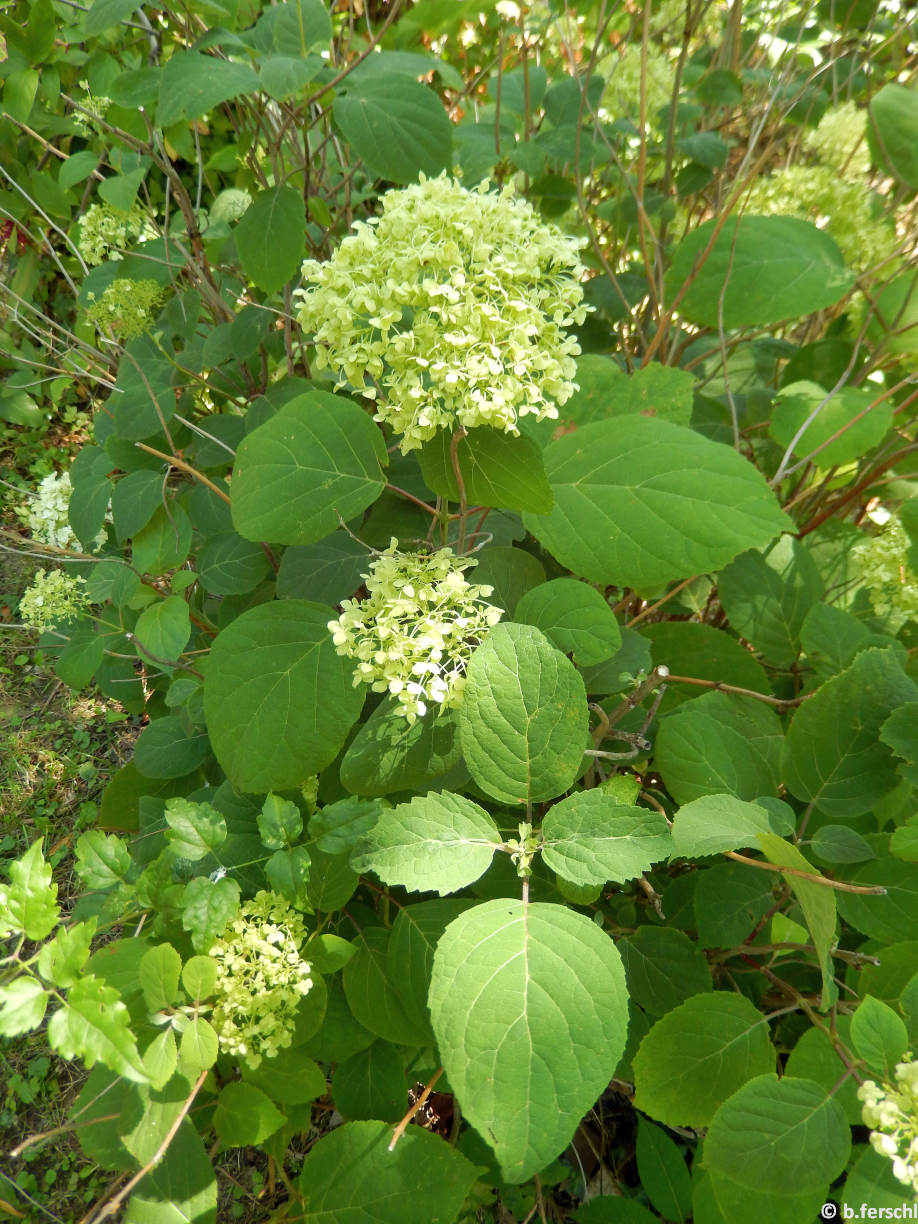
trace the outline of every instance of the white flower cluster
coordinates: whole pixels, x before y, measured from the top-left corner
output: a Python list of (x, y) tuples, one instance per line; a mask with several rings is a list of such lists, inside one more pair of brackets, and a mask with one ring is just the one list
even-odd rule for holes
[(871, 604), (876, 615), (885, 621), (892, 631), (896, 632), (909, 620), (918, 620), (918, 576), (909, 564), (910, 540), (899, 519), (892, 516), (879, 533), (854, 546), (850, 555), (851, 560), (869, 594)]
[(125, 278), (117, 278), (109, 285), (97, 301), (91, 291), (87, 296), (91, 303), (87, 310), (87, 317), (98, 329), (110, 331), (127, 339), (134, 338), (147, 330), (164, 299), (165, 290), (153, 280), (146, 279), (137, 281)]
[(115, 261), (123, 258), (122, 251), (130, 238), (138, 238), (145, 232), (148, 222), (147, 216), (138, 204), (134, 204), (127, 213), (104, 204), (92, 204), (83, 215), (80, 221), (80, 232), (78, 247), (87, 264), (96, 265), (108, 259)]
[(503, 610), (484, 601), (493, 592), (490, 586), (469, 584), (462, 572), (478, 562), (456, 558), (449, 547), (428, 555), (399, 552), (395, 538), (388, 549), (379, 554), (364, 577), (368, 594), (364, 601), (344, 600), (339, 619), (328, 622), (338, 654), (358, 660), (353, 682), (370, 684), (374, 692), (388, 692), (397, 698), (397, 711), (412, 723), (427, 712), (429, 703), (445, 708), (459, 705), (470, 655), (501, 617)]
[(877, 1152), (891, 1159), (895, 1178), (918, 1195), (918, 1061), (904, 1061), (897, 1064), (895, 1071), (895, 1084), (879, 1085), (872, 1081), (865, 1081), (858, 1090), (858, 1097), (862, 1104), (863, 1123), (871, 1129), (870, 1144)]
[(376, 420), (388, 422), (402, 437), (404, 454), (420, 446), (439, 430), (484, 425), (516, 434), (520, 416), (557, 418), (557, 406), (572, 396), (579, 343), (564, 330), (585, 319), (579, 249), (584, 243), (541, 221), (528, 202), (515, 196), (510, 186), (495, 194), (483, 183), (473, 192), (444, 175), (384, 194), (382, 215), (357, 224), (328, 262), (305, 261), (302, 272), (308, 287), (297, 291), (299, 324), (315, 336), (319, 366), (335, 367), (341, 379), (378, 401)]
[(300, 955), (299, 949), (308, 934), (302, 918), (283, 898), (272, 892), (260, 891), (252, 900), (245, 903), (209, 952), (217, 966), (217, 979), (212, 1022), (224, 1050), (242, 1059), (253, 1069), (292, 1043), (297, 1005), (312, 987), (310, 966)]
[(69, 575), (60, 570), (40, 570), (22, 596), (19, 603), (20, 618), (24, 625), (42, 632), (78, 617), (84, 608), (88, 606), (88, 601), (82, 589), (84, 582), (82, 577)]
[[(68, 471), (59, 474), (51, 473), (42, 479), (35, 494), (24, 507), (21, 513), (35, 540), (61, 550), (72, 549), (81, 550), (81, 544), (69, 523), (69, 506), (72, 493), (71, 480)], [(104, 528), (92, 543), (97, 549), (106, 540), (106, 533)], [(111, 511), (106, 515), (106, 521), (111, 521)]]

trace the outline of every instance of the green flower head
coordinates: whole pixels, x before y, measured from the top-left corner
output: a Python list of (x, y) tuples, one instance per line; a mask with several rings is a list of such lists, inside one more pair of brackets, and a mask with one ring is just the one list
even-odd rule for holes
[(441, 430), (484, 425), (516, 434), (520, 416), (557, 418), (557, 407), (574, 393), (575, 358), (580, 346), (564, 329), (585, 320), (579, 251), (582, 242), (541, 221), (528, 202), (517, 197), (510, 186), (495, 194), (484, 183), (472, 191), (444, 175), (385, 193), (380, 216), (358, 224), (326, 264), (309, 261), (303, 264), (304, 289), (297, 291), (299, 323), (315, 338), (318, 365), (334, 367), (341, 381), (377, 401), (377, 418), (403, 435), (400, 449), (407, 454)]

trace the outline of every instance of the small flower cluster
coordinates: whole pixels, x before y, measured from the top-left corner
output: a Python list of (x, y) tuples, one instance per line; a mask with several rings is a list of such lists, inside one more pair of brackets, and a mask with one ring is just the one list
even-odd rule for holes
[(515, 196), (511, 186), (495, 194), (483, 183), (473, 192), (443, 175), (384, 194), (382, 215), (357, 224), (329, 262), (305, 261), (302, 274), (309, 287), (297, 291), (299, 324), (315, 336), (319, 365), (336, 368), (340, 379), (378, 401), (376, 418), (403, 435), (400, 449), (407, 454), (441, 430), (484, 425), (516, 434), (520, 416), (557, 419), (557, 407), (573, 394), (579, 343), (564, 330), (585, 319), (578, 240), (541, 221), (528, 202)]
[(467, 665), (472, 653), (502, 616), (502, 610), (484, 601), (493, 592), (490, 586), (469, 584), (462, 571), (477, 563), (470, 559), (457, 559), (449, 547), (428, 555), (399, 552), (395, 538), (388, 549), (379, 554), (364, 577), (369, 597), (362, 601), (344, 600), (339, 619), (328, 622), (338, 654), (358, 661), (353, 683), (368, 683), (375, 692), (388, 692), (397, 698), (397, 711), (411, 723), (426, 713), (430, 703), (447, 709), (460, 703)]
[[(68, 472), (52, 473), (42, 479), (35, 494), (20, 512), (32, 535), (35, 540), (61, 550), (74, 548), (80, 550), (81, 544), (69, 523), (69, 507), (73, 486)], [(107, 538), (104, 528), (92, 543), (97, 549)], [(109, 510), (107, 522), (112, 518)]]
[(918, 576), (909, 564), (910, 540), (899, 519), (891, 517), (879, 533), (856, 545), (851, 552), (851, 560), (869, 594), (871, 604), (876, 615), (885, 621), (892, 631), (896, 632), (909, 620), (918, 620)]
[(138, 204), (134, 204), (128, 212), (120, 211), (106, 204), (92, 204), (81, 217), (78, 247), (87, 264), (94, 265), (100, 264), (107, 259), (118, 260), (123, 258), (121, 251), (130, 238), (139, 238), (147, 226), (147, 216)]
[(128, 339), (141, 335), (148, 329), (164, 297), (164, 289), (153, 280), (137, 281), (125, 278), (118, 278), (109, 285), (97, 301), (91, 292), (87, 295), (91, 303), (87, 310), (87, 318), (100, 330), (107, 330)]
[(250, 901), (246, 902), (208, 953), (217, 964), (217, 981), (212, 1021), (221, 1046), (253, 1068), (291, 1044), (297, 1006), (312, 986), (310, 965), (300, 956), (299, 948), (308, 935), (302, 918), (284, 899), (272, 892), (261, 891)]
[(89, 603), (82, 589), (84, 578), (69, 575), (61, 570), (40, 570), (22, 596), (19, 605), (20, 618), (24, 625), (42, 632), (78, 617)]
[(80, 100), (80, 104), (83, 109), (79, 111), (74, 111), (72, 118), (77, 129), (85, 135), (89, 135), (94, 129), (98, 129), (98, 121), (104, 118), (112, 103), (109, 97), (102, 95), (94, 96), (91, 92), (88, 80), (82, 80), (78, 82), (86, 96)]
[(875, 1151), (891, 1159), (895, 1178), (918, 1195), (918, 1062), (909, 1060), (898, 1063), (895, 1070), (895, 1084), (879, 1085), (872, 1081), (865, 1081), (858, 1090), (858, 1097), (862, 1104), (863, 1123), (871, 1129), (870, 1142)]

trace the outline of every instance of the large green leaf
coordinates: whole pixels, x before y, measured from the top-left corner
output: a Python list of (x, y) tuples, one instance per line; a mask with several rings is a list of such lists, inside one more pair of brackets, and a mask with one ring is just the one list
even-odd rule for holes
[(464, 757), (476, 783), (492, 797), (514, 805), (556, 797), (570, 786), (580, 769), (586, 744), (589, 714), (583, 680), (568, 659), (552, 646), (546, 637), (532, 626), (504, 623), (497, 625), (471, 657), (459, 717), (460, 738)]
[(712, 990), (711, 972), (703, 952), (682, 931), (671, 928), (644, 925), (618, 944), (625, 967), (629, 994), (632, 1001), (654, 1016), (663, 1015), (693, 995)]
[(743, 801), (730, 794), (708, 794), (681, 806), (673, 819), (672, 836), (672, 854), (674, 858), (692, 859), (757, 845), (758, 834), (771, 831), (766, 809), (754, 803)]
[[(812, 414), (818, 412), (794, 444), (793, 453), (804, 457), (824, 446), (814, 458), (815, 464), (824, 468), (854, 462), (879, 443), (889, 430), (893, 419), (893, 405), (887, 401), (879, 404), (877, 392), (869, 389), (846, 387), (831, 395), (815, 382), (803, 381), (785, 386), (778, 392), (769, 427), (770, 435), (783, 447), (789, 447)], [(841, 430), (840, 436), (830, 441)]]
[(602, 885), (609, 881), (624, 882), (642, 874), (655, 862), (667, 857), (671, 849), (669, 830), (664, 816), (654, 811), (617, 803), (613, 797), (598, 789), (578, 792), (552, 806), (542, 824), (543, 856), (547, 865), (565, 879), (579, 885)]
[(882, 87), (871, 99), (869, 111), (870, 122), (868, 134), (872, 151), (877, 164), (889, 170), (902, 182), (914, 190), (918, 190), (918, 90), (891, 81)]
[(606, 600), (595, 588), (573, 579), (558, 578), (528, 590), (518, 603), (514, 616), (516, 620), (534, 625), (541, 630), (558, 649), (565, 653), (571, 652), (577, 665), (586, 667), (600, 663), (615, 654), (621, 645), (621, 631), (615, 616)]
[(337, 655), (327, 628), (333, 609), (297, 599), (259, 605), (242, 614), (216, 637), (207, 665), (203, 702), (214, 752), (235, 787), (243, 791), (281, 790), (295, 787), (334, 760), (360, 710), (365, 696), (362, 688), (353, 687), (351, 664)]
[(224, 1085), (217, 1100), (213, 1123), (218, 1135), (226, 1147), (240, 1147), (260, 1144), (283, 1125), (286, 1119), (265, 1093), (251, 1083), (231, 1082)]
[(733, 449), (680, 426), (645, 416), (629, 416), (586, 426), (549, 444), (544, 453), (547, 473), (555, 495), (555, 509), (547, 516), (524, 515), (526, 526), (562, 564), (594, 582), (641, 588), (718, 569), (747, 548), (763, 546), (792, 525), (757, 470)]
[(392, 927), (387, 954), (387, 972), (405, 1009), (413, 1016), (426, 1016), (428, 1012), (428, 997), (436, 945), (448, 925), (474, 903), (470, 900), (448, 898), (417, 902), (400, 909)]
[(335, 122), (349, 144), (373, 175), (397, 183), (409, 183), (416, 180), (420, 172), (433, 177), (450, 166), (452, 147), (452, 128), (443, 105), (434, 91), (409, 79), (366, 80), (334, 99), (333, 110)]
[(572, 425), (579, 427), (604, 418), (636, 414), (657, 417), (685, 427), (690, 424), (693, 407), (693, 375), (687, 371), (654, 363), (627, 373), (609, 358), (593, 354), (587, 354), (577, 359), (576, 381), (579, 389), (560, 410), (560, 425), (553, 426), (549, 436), (558, 436)]
[(722, 571), (718, 579), (718, 596), (734, 630), (743, 636), (772, 664), (778, 667), (791, 667), (799, 652), (801, 628), (808, 611), (822, 596), (823, 584), (815, 563), (805, 548), (789, 535), (783, 535), (775, 544), (762, 551), (752, 550), (741, 555)]
[(298, 273), (305, 249), (305, 209), (302, 194), (289, 185), (282, 185), (258, 192), (236, 226), (234, 236), (241, 266), (247, 277), (266, 293), (274, 293)]
[(560, 906), (502, 899), (476, 906), (450, 924), (436, 948), (429, 1003), (440, 1055), (464, 1114), (494, 1150), (506, 1181), (524, 1182), (565, 1149), (582, 1116), (608, 1084), (624, 1048), (627, 1023), (627, 1000), (621, 960), (610, 938), (584, 915)]
[[(524, 436), (514, 437), (489, 427), (471, 430), (456, 446), (456, 457), (461, 473), (467, 503), (543, 514), (552, 509), (554, 499), (545, 471), (540, 449), (535, 442)], [(441, 429), (420, 451), (419, 460), (425, 482), (434, 493), (458, 502), (460, 496), (451, 456), (451, 434)]]
[(138, 0), (94, 0), (84, 19), (84, 30), (87, 38), (92, 38), (105, 30), (131, 16), (138, 6)]
[(378, 1119), (391, 1122), (398, 1122), (408, 1107), (408, 1086), (402, 1055), (393, 1044), (379, 1040), (339, 1064), (334, 1073), (332, 1091), (336, 1109), (348, 1120)]
[(878, 800), (900, 782), (892, 750), (879, 741), (880, 730), (892, 711), (898, 706), (918, 700), (918, 687), (904, 672), (890, 650), (870, 649), (862, 651), (847, 670), (827, 682), (797, 710), (785, 739), (783, 775), (788, 789), (799, 799), (814, 803), (820, 811), (834, 817), (853, 817), (870, 810)]
[(696, 995), (659, 1019), (644, 1039), (633, 1061), (636, 1107), (669, 1126), (707, 1127), (719, 1105), (751, 1078), (774, 1071), (776, 1052), (770, 1040), (767, 1020), (749, 1000), (738, 994), (722, 991)]
[(231, 489), (233, 522), (237, 531), (247, 539), (289, 544), (310, 544), (324, 538), (340, 524), (367, 508), (381, 493), (386, 482), (380, 467), (388, 461), (381, 432), (364, 411), (348, 399), (325, 392), (309, 392), (288, 402), (270, 419), (250, 433), (238, 447)]
[(708, 220), (690, 232), (677, 247), (667, 277), (668, 296), (672, 299), (691, 278), (691, 284), (680, 300), (678, 309), (689, 321), (709, 327), (731, 329), (772, 324), (817, 312), (835, 304), (851, 287), (855, 278), (846, 270), (841, 252), (832, 238), (809, 222), (788, 216), (745, 216), (726, 220), (706, 256), (718, 219)]
[(90, 974), (85, 974), (68, 992), (66, 1003), (51, 1016), (48, 1027), (48, 1041), (56, 1052), (66, 1059), (80, 1058), (88, 1068), (99, 1062), (125, 1078), (141, 1084), (149, 1080), (138, 1052), (135, 1037), (131, 1030), (129, 1013), (117, 990)]
[[(139, 1184), (130, 1198), (123, 1224), (216, 1224), (217, 1185), (214, 1171), (203, 1142), (193, 1124), (187, 1118), (182, 1121), (163, 1158)], [(160, 1118), (150, 1111), (151, 1120), (159, 1124), (152, 1129), (152, 1141), (158, 1145), (184, 1100), (183, 1092), (176, 1102), (170, 1102), (170, 1111)], [(150, 1151), (144, 1162), (154, 1154)]]
[(458, 1215), (467, 1194), (478, 1177), (478, 1171), (458, 1150), (420, 1127), (409, 1127), (390, 1153), (391, 1127), (382, 1121), (354, 1121), (332, 1130), (312, 1146), (304, 1162), (297, 1184), (305, 1202), (302, 1210), (291, 1217), (293, 1224), (430, 1224), (434, 1221), (452, 1222)]
[(777, 792), (782, 741), (782, 724), (772, 709), (753, 699), (712, 692), (682, 705), (662, 719), (655, 747), (654, 761), (673, 797), (682, 804), (717, 792), (734, 794), (741, 799), (750, 800)]
[(462, 763), (456, 714), (448, 710), (441, 713), (430, 711), (411, 725), (397, 710), (395, 699), (387, 697), (360, 728), (343, 757), (340, 768), (340, 779), (343, 786), (355, 795), (375, 797), (399, 791), (426, 791), (435, 785), (444, 788), (461, 787), (468, 779), (468, 771)]
[(399, 1045), (422, 1046), (429, 1044), (430, 1034), (428, 1017), (425, 1011), (409, 1010), (403, 1002), (389, 971), (388, 949), (390, 933), (380, 926), (364, 927), (355, 941), (357, 951), (343, 968), (342, 983), (349, 1008), (355, 1019), (365, 1028), (379, 1037)]
[(795, 1195), (828, 1186), (847, 1164), (851, 1144), (850, 1131), (842, 1107), (820, 1086), (809, 1080), (765, 1074), (748, 1082), (720, 1106), (711, 1123), (704, 1145), (704, 1167), (748, 1189), (778, 1195)]
[(217, 58), (196, 51), (182, 50), (174, 53), (165, 64), (160, 83), (156, 126), (168, 127), (182, 120), (200, 117), (206, 112), (243, 93), (258, 90), (258, 76), (250, 65)]
[(354, 594), (368, 568), (369, 560), (366, 549), (342, 529), (309, 546), (285, 548), (277, 575), (277, 593), (279, 597), (309, 598), (313, 601), (335, 605)]
[(456, 892), (477, 880), (489, 867), (494, 853), (502, 843), (501, 835), (488, 813), (473, 801), (460, 795), (444, 792), (415, 797), (411, 801), (381, 811), (375, 824), (368, 830), (350, 864), (358, 872), (374, 871), (385, 884), (399, 884), (408, 891), (448, 893)]

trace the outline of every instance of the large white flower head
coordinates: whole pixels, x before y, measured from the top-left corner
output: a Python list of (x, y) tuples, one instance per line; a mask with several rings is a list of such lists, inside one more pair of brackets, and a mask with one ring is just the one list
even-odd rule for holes
[(412, 723), (433, 704), (445, 709), (460, 704), (466, 669), (472, 653), (501, 617), (503, 610), (486, 602), (493, 587), (469, 584), (462, 571), (478, 563), (469, 558), (458, 559), (448, 547), (429, 555), (400, 552), (395, 538), (388, 549), (378, 555), (364, 576), (368, 594), (365, 600), (344, 600), (339, 618), (328, 623), (338, 654), (357, 660), (353, 683), (368, 683), (375, 692), (388, 692), (397, 698), (397, 711)]
[(579, 343), (565, 329), (585, 319), (579, 250), (583, 243), (541, 220), (527, 201), (516, 196), (511, 185), (492, 193), (484, 182), (472, 191), (444, 175), (384, 194), (381, 215), (357, 224), (327, 263), (305, 261), (302, 272), (307, 287), (298, 291), (298, 321), (315, 338), (318, 364), (336, 369), (341, 380), (377, 400), (376, 420), (389, 422), (402, 436), (401, 451), (409, 453), (442, 429), (485, 425), (516, 434), (520, 416), (557, 418), (557, 406), (572, 396)]
[[(72, 494), (71, 478), (68, 472), (49, 474), (42, 479), (35, 494), (20, 512), (36, 541), (46, 544), (58, 549), (81, 549), (81, 544), (69, 523), (69, 506)], [(92, 543), (97, 549), (106, 541), (107, 534), (103, 528)], [(112, 521), (110, 508), (106, 515), (106, 521)]]
[(69, 575), (60, 570), (47, 571), (39, 570), (32, 583), (24, 592), (19, 603), (20, 617), (24, 625), (42, 632), (77, 618), (88, 605), (88, 601), (82, 588), (85, 580), (81, 577)]
[(906, 1055), (906, 1060), (897, 1064), (895, 1071), (895, 1083), (879, 1085), (872, 1081), (865, 1081), (858, 1090), (858, 1097), (862, 1103), (862, 1117), (864, 1124), (871, 1128), (870, 1143), (875, 1150), (892, 1161), (893, 1173), (897, 1180), (918, 1195), (918, 1062), (912, 1061), (910, 1055)]
[(245, 904), (208, 952), (217, 964), (217, 981), (212, 1021), (222, 1048), (256, 1069), (265, 1057), (270, 1058), (292, 1043), (297, 1005), (312, 987), (310, 966), (300, 955), (299, 949), (308, 934), (302, 918), (283, 898), (272, 892), (262, 891)]
[(851, 560), (868, 592), (873, 610), (878, 617), (886, 621), (891, 631), (896, 632), (909, 620), (918, 620), (918, 577), (909, 562), (910, 540), (899, 518), (891, 517), (879, 533), (855, 545), (851, 552)]

